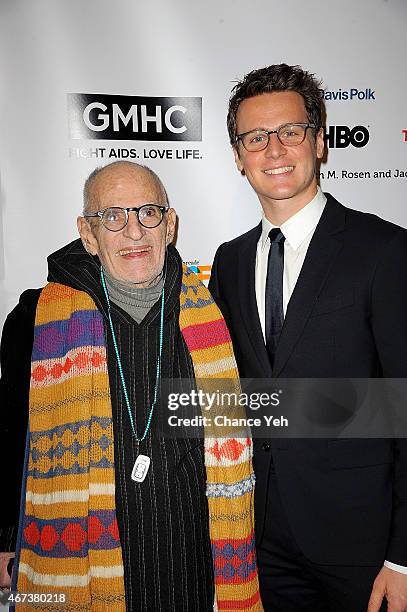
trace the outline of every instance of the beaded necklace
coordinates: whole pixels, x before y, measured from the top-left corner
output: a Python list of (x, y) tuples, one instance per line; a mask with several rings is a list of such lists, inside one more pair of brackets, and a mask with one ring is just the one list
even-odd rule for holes
[(164, 310), (165, 292), (164, 294), (165, 278), (163, 285), (161, 296), (160, 325), (159, 336), (159, 353), (157, 358), (156, 371), (156, 377), (153, 398), (144, 432), (141, 438), (138, 437), (136, 422), (134, 421), (130, 403), (127, 388), (124, 377), (123, 369), (120, 357), (115, 333), (111, 316), (111, 306), (102, 265), (100, 271), (102, 285), (106, 299), (108, 317), (116, 358), (117, 364), (119, 371), (122, 389), (129, 416), (133, 434), (137, 444), (137, 448), (136, 452), (137, 456), (132, 470), (131, 477), (135, 482), (143, 482), (149, 469), (151, 460), (148, 456), (141, 454), (137, 454), (140, 443), (144, 441), (149, 431), (158, 395), (158, 389), (161, 373), (161, 362), (163, 342), (164, 316)]

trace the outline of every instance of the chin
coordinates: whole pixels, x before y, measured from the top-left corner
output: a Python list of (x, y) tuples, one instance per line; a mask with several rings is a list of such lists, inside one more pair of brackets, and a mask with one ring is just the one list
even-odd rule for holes
[(281, 201), (288, 200), (298, 195), (295, 191), (286, 189), (288, 190), (279, 190), (272, 193), (270, 193), (266, 194), (266, 198), (271, 201), (275, 201), (276, 202)]

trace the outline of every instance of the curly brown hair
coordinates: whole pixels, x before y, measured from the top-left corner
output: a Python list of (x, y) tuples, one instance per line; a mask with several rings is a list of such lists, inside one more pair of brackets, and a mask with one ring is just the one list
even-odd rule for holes
[(239, 106), (243, 100), (265, 93), (269, 93), (281, 91), (293, 91), (299, 93), (303, 98), (309, 122), (316, 126), (313, 131), (315, 136), (322, 126), (323, 100), (321, 93), (321, 81), (316, 78), (314, 74), (305, 71), (298, 65), (292, 66), (282, 63), (254, 70), (249, 73), (233, 87), (229, 103), (227, 119), (227, 126), (232, 147), (236, 145), (236, 117)]

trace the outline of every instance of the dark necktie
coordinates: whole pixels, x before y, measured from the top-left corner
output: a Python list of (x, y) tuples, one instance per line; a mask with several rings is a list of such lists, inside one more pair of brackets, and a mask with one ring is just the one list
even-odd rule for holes
[(276, 350), (283, 325), (284, 320), (283, 305), (283, 281), (284, 259), (284, 242), (285, 238), (279, 228), (275, 228), (269, 231), (270, 244), (265, 295), (265, 325), (266, 345), (271, 365), (273, 368)]

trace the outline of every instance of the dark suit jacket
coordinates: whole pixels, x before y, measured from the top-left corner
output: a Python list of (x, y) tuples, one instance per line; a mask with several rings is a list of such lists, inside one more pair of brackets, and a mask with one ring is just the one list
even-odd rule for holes
[[(240, 237), (221, 245), (216, 253), (209, 287), (228, 322), (241, 376), (263, 378), (323, 377), (366, 378), (407, 376), (407, 231), (375, 216), (346, 208), (327, 193), (327, 203), (312, 239), (296, 286), (289, 302), (272, 372), (265, 347), (255, 298), (255, 268), (256, 248), (261, 232), (261, 224)], [(407, 440), (373, 439), (330, 439), (309, 440), (292, 440), (256, 441), (254, 447), (254, 462), (257, 482), (255, 500), (257, 539), (261, 539), (265, 521), (268, 478), (271, 455), (274, 462), (283, 503), (294, 535), (304, 554), (315, 563), (332, 564), (375, 565), (387, 560), (407, 566)]]

